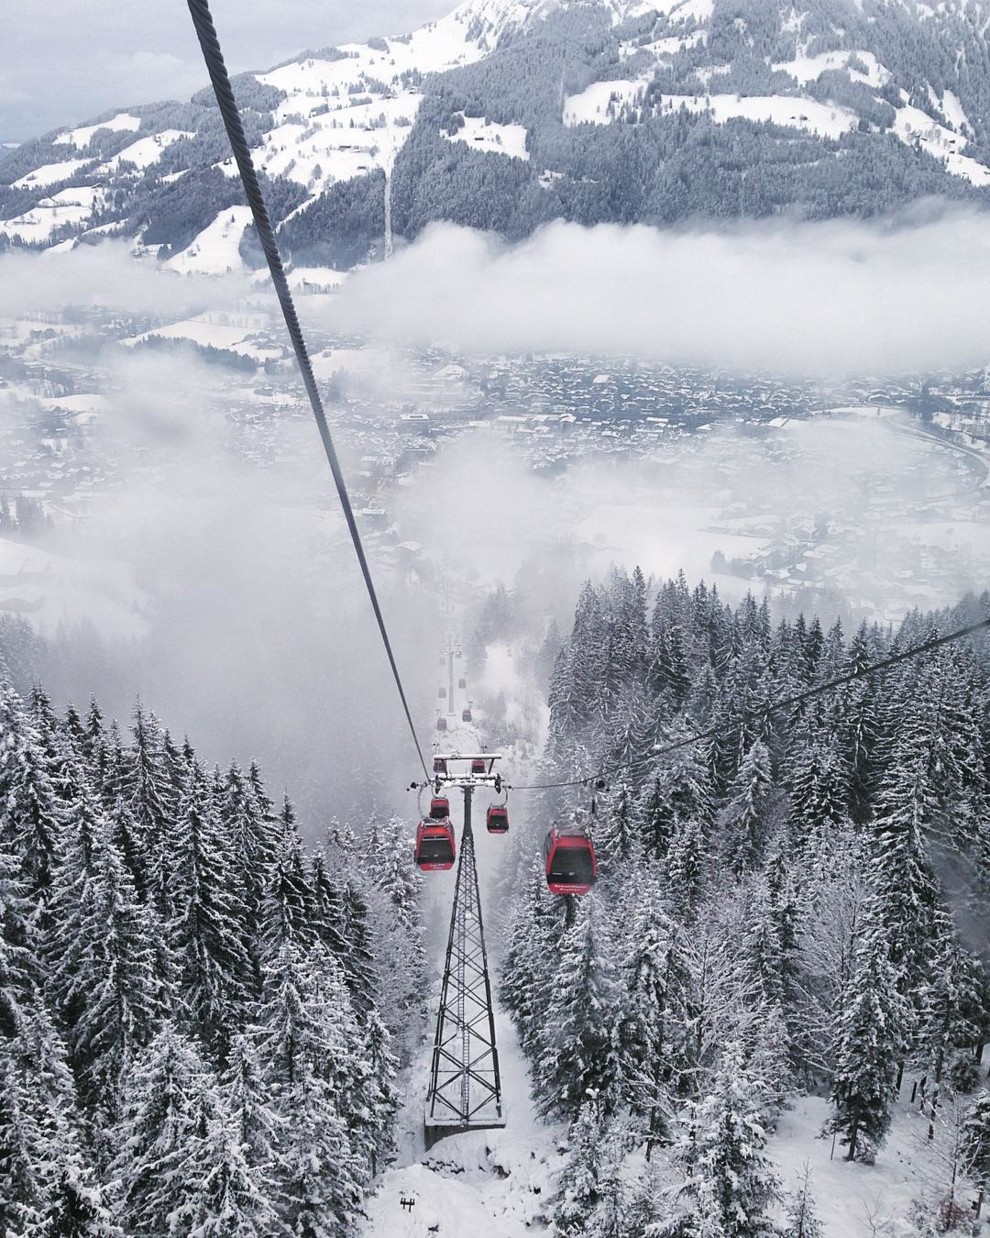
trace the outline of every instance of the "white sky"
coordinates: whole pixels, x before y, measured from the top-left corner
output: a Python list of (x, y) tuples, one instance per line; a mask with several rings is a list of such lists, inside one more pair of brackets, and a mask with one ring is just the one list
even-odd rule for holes
[[(80, 124), (106, 110), (165, 99), (186, 99), (207, 82), (187, 5), (181, 0), (33, 0), (29, 3), (4, 5), (0, 59), (0, 141), (22, 141), (57, 127)], [(211, 9), (231, 72), (267, 68), (306, 49), (409, 31), (454, 9), (457, 0), (261, 0), (212, 0)]]

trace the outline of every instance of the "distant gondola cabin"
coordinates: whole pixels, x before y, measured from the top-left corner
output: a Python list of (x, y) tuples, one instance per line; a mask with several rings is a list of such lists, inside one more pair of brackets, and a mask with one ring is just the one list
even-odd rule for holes
[(508, 831), (509, 825), (507, 810), (504, 805), (492, 805), (488, 807), (486, 823), (488, 832), (494, 834), (503, 834)]
[(484, 775), (487, 771), (486, 761), (482, 758), (478, 757), (472, 759), (471, 766), (471, 771), (472, 775)]
[(584, 894), (589, 892), (597, 880), (597, 866), (593, 843), (587, 835), (577, 832), (569, 833), (554, 825), (545, 837), (543, 851), (548, 889), (552, 894)]
[(445, 716), (442, 715), (438, 717), (436, 727), (437, 731), (444, 732), (447, 730), (447, 721)]
[(449, 819), (450, 813), (449, 799), (441, 796), (431, 798), (429, 817), (432, 820), (444, 820)]
[(468, 723), (472, 722), (472, 712), (470, 708), (465, 708), (462, 712), (462, 721)]
[(453, 827), (449, 819), (440, 821), (428, 819), (420, 823), (417, 830), (415, 850), (415, 862), (422, 871), (444, 871), (452, 868), (455, 860), (455, 844)]

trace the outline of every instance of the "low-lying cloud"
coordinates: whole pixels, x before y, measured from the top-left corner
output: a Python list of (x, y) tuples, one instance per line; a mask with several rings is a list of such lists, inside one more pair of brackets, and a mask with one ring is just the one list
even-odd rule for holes
[(232, 306), (251, 291), (245, 275), (231, 274), (218, 277), (183, 276), (162, 270), (152, 258), (136, 258), (127, 242), (113, 241), (97, 245), (81, 245), (69, 252), (43, 251), (9, 251), (0, 256), (0, 316), (24, 317), (41, 312), (55, 313), (71, 306), (90, 308), (97, 306), (137, 313), (184, 316), (208, 309), (216, 311)]
[[(48, 547), (80, 574), (107, 575), (121, 627), (93, 618), (107, 647), (66, 642), (63, 691), (82, 704), (94, 690), (110, 712), (124, 718), (137, 692), (212, 759), (259, 757), (274, 786), (288, 784), (312, 830), (331, 813), (364, 815), (375, 799), (394, 807), (416, 764), (307, 409), (255, 402), (245, 378), (190, 352), (128, 351), (85, 329), (71, 356), (104, 398), (85, 440), (109, 476), (88, 498), (85, 519), (60, 522)], [(772, 460), (759, 437), (714, 432), (678, 455), (609, 463), (593, 453), (558, 477), (533, 474), (517, 442), (470, 431), (381, 497), (398, 529), (372, 560), (421, 737), (430, 746), (439, 644), (455, 616), (440, 612), (450, 582), (460, 605), (476, 603), (496, 578), (519, 587), (538, 628), (552, 611), (566, 628), (581, 578), (640, 561), (647, 573), (710, 576), (713, 553), (752, 555), (761, 537), (733, 523), (733, 512), (827, 522), (848, 564), (844, 587), (851, 608), (887, 616), (908, 605), (950, 600), (985, 574), (986, 526), (960, 522), (952, 507), (968, 480), (946, 475), (944, 503), (926, 443), (876, 423), (801, 424), (777, 436)], [(905, 231), (849, 225), (745, 227), (718, 234), (556, 226), (515, 247), (453, 228), (436, 228), (389, 264), (357, 273), (335, 305), (337, 322), (364, 323), (378, 348), (339, 351), (318, 364), (323, 380), (342, 367), (365, 395), (406, 383), (404, 362), (389, 363), (392, 343), (438, 341), (460, 348), (632, 353), (732, 367), (850, 369), (898, 358), (912, 369), (978, 354), (989, 336), (980, 280), (990, 271), (990, 223), (961, 213)], [(0, 314), (29, 319), (34, 311), (93, 304), (166, 316), (274, 301), (267, 288), (249, 291), (243, 278), (203, 279), (165, 275), (115, 243), (61, 254), (9, 254), (0, 259)], [(370, 443), (342, 427), (340, 449), (352, 481)], [(922, 560), (939, 565), (939, 579), (912, 580), (908, 596), (897, 582)], [(879, 473), (901, 505), (874, 503), (871, 484)], [(19, 381), (0, 416), (25, 417)], [(718, 582), (728, 595), (753, 583), (734, 575)], [(237, 434), (265, 450), (230, 450)], [(323, 299), (299, 302), (306, 323)]]
[(918, 211), (895, 222), (743, 223), (716, 230), (659, 230), (644, 226), (551, 224), (519, 244), (506, 244), (493, 235), (437, 224), (387, 264), (365, 268), (346, 285), (334, 310), (334, 321), (370, 335), (416, 345), (435, 344), (464, 352), (543, 351), (631, 355), (673, 364), (834, 377), (966, 369), (990, 362), (990, 214), (968, 211)]

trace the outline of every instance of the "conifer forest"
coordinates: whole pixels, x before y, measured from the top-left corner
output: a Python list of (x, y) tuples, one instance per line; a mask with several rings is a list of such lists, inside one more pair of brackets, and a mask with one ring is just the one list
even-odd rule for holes
[[(0, 695), (0, 1231), (9, 1235), (342, 1235), (352, 1232), (363, 1194), (390, 1154), (396, 1102), (396, 1068), (416, 1019), (421, 968), (410, 856), (387, 843), (395, 822), (380, 826), (381, 853), (395, 859), (370, 880), (353, 835), (341, 827), (312, 855), (301, 847), (292, 802), (270, 799), (257, 766), (205, 769), (189, 739), (177, 740), (139, 703), (125, 730), (104, 718), (96, 701), (84, 712), (57, 713), (41, 685), (21, 696), (6, 682)], [(23, 623), (3, 621), (5, 665), (32, 643)]]
[[(563, 1235), (753, 1236), (818, 1234), (810, 1191), (785, 1193), (763, 1150), (781, 1112), (798, 1093), (827, 1095), (831, 1105), (826, 1134), (848, 1160), (871, 1161), (883, 1146), (905, 1069), (924, 1075), (933, 1134), (948, 1096), (961, 1103), (943, 1191), (922, 1205), (918, 1233), (946, 1232), (973, 1216), (958, 1189), (967, 1172), (978, 1182), (987, 1175), (990, 1128), (983, 1044), (990, 1034), (990, 994), (985, 963), (990, 842), (986, 825), (990, 723), (985, 636), (951, 644), (777, 712), (772, 706), (985, 616), (986, 596), (938, 614), (912, 614), (895, 630), (864, 624), (849, 635), (810, 616), (782, 622), (751, 596), (733, 610), (703, 583), (691, 590), (682, 575), (652, 591), (638, 570), (582, 590), (571, 634), (557, 657), (550, 688), (547, 782), (596, 769), (615, 770), (605, 787), (544, 791), (549, 817), (575, 817), (593, 832), (601, 880), (593, 897), (561, 900), (548, 896), (539, 860), (520, 879), (501, 978), (501, 994), (517, 1021), (541, 1113), (570, 1124), (569, 1150), (552, 1216)], [(628, 1156), (633, 1147), (644, 1153), (630, 1179)]]
[[(917, 1234), (949, 1232), (966, 1219), (967, 1189), (990, 1175), (990, 1105), (982, 1047), (990, 1035), (990, 988), (985, 967), (990, 721), (985, 635), (974, 635), (817, 694), (814, 690), (985, 616), (986, 596), (939, 613), (913, 613), (898, 627), (824, 628), (816, 617), (777, 620), (765, 600), (728, 606), (704, 583), (646, 581), (638, 568), (582, 588), (569, 638), (546, 637), (550, 719), (542, 769), (548, 789), (536, 792), (505, 873), (496, 984), (519, 1033), (539, 1114), (567, 1134), (545, 1221), (551, 1233), (602, 1238), (808, 1236), (821, 1233), (812, 1186), (786, 1190), (764, 1150), (780, 1116), (800, 1094), (826, 1096), (835, 1156), (866, 1164), (881, 1154), (905, 1071), (926, 1078), (922, 1107), (941, 1148), (950, 1106), (954, 1127), (943, 1192), (919, 1204)], [(0, 622), (7, 678), (0, 701), (0, 1219), (4, 1235), (342, 1235), (360, 1231), (366, 1196), (393, 1156), (401, 1077), (421, 1036), (427, 969), (419, 883), (404, 822), (332, 823), (318, 848), (303, 847), (290, 798), (272, 799), (256, 765), (209, 768), (140, 701), (124, 727), (104, 717), (97, 702), (59, 712), (32, 674), (39, 641), (21, 620)], [(538, 841), (551, 820), (576, 822), (595, 838), (600, 878), (591, 896), (549, 895)], [(511, 597), (500, 591), (478, 621), (478, 650), (512, 621)], [(589, 783), (582, 771), (613, 771)]]

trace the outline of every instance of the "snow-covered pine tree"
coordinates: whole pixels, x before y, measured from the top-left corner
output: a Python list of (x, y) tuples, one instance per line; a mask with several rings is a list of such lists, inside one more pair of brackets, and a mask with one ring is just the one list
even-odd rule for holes
[(167, 927), (178, 970), (179, 995), (188, 1025), (221, 1060), (251, 991), (251, 969), (243, 938), (244, 911), (228, 837), (221, 824), (202, 768), (194, 764), (188, 777), (171, 836), (172, 920)]
[(148, 901), (153, 897), (152, 874), (161, 868), (160, 853), (174, 817), (176, 802), (167, 771), (162, 728), (154, 713), (145, 710), (139, 699), (134, 709), (131, 728), (132, 742), (124, 748), (122, 760), (120, 809), (126, 812), (133, 823), (133, 834), (144, 858), (144, 878), (130, 862), (139, 895)]
[(905, 712), (892, 745), (890, 760), (875, 801), (875, 815), (872, 825), (876, 855), (872, 863), (876, 920), (883, 923), (902, 995), (917, 993), (927, 973), (936, 911), (939, 904), (938, 884), (930, 859), (926, 832), (936, 819), (938, 810), (936, 794), (929, 773), (929, 732), (923, 703)]
[[(869, 820), (880, 777), (881, 736), (883, 731), (882, 704), (882, 688), (876, 677), (866, 676), (853, 681), (840, 690), (839, 727), (840, 750), (849, 774), (849, 812), (854, 822), (862, 824)], [(889, 652), (883, 647), (878, 631), (869, 629), (864, 621), (856, 633), (849, 647), (843, 670), (845, 674), (860, 672)]]
[(29, 1007), (21, 1007), (16, 1033), (11, 1038), (0, 1038), (0, 1230), (6, 1235), (56, 1235), (68, 1238), (122, 1238), (83, 1137), (83, 1124), (62, 1043), (38, 996)]
[[(264, 933), (271, 930), (277, 938), (283, 926), (276, 925), (280, 908), (267, 905), (267, 899), (273, 894), (282, 830), (259, 799), (256, 788), (260, 783), (260, 773), (255, 781), (244, 775), (236, 763), (232, 763), (226, 775), (216, 806), (229, 851), (232, 877), (239, 891), (241, 947), (252, 965), (252, 997), (260, 992), (262, 963), (261, 958), (267, 947), (263, 940)], [(277, 942), (272, 948), (277, 951)]]
[(294, 1233), (310, 1238), (330, 1238), (352, 1232), (368, 1168), (352, 1147), (339, 1086), (339, 1072), (350, 1068), (346, 1034), (342, 1037), (339, 1024), (347, 1021), (348, 1009), (338, 997), (347, 991), (344, 984), (328, 988), (319, 968), (328, 966), (331, 956), (317, 950), (306, 957), (291, 943), (283, 947), (259, 1006), (257, 1044), (284, 1133), (279, 1145), (276, 1176), (279, 1193), (287, 1202), (282, 1216)]
[(132, 879), (114, 843), (111, 824), (91, 792), (85, 791), (88, 806), (67, 827), (64, 859), (55, 872), (51, 900), (52, 924), (44, 949), (49, 971), (48, 991), (66, 1030), (70, 1059), (84, 1102), (97, 1114), (112, 1121), (119, 1111), (121, 1082), (135, 1054), (150, 1041), (164, 1012), (163, 983), (169, 979), (158, 974), (155, 939), (161, 932), (152, 912), (138, 900)]
[(29, 899), (19, 860), (6, 840), (0, 837), (0, 1039), (15, 1036), (26, 1009), (34, 1004), (36, 991), (42, 980), (42, 967), (39, 955), (40, 941), (34, 913), (36, 905)]
[(621, 977), (624, 982), (623, 1015), (620, 1027), (621, 1072), (628, 1109), (644, 1123), (648, 1157), (655, 1144), (666, 1142), (673, 1101), (689, 1063), (691, 979), (679, 928), (664, 911), (660, 889), (640, 871), (636, 876), (640, 889), (624, 935)]
[(848, 773), (836, 748), (834, 736), (827, 735), (815, 728), (803, 736), (791, 765), (789, 784), (791, 804), (790, 817), (790, 835), (792, 843), (799, 847), (817, 848), (822, 834), (827, 835), (845, 822), (850, 791)]
[(282, 1122), (272, 1102), (262, 1060), (256, 1045), (257, 1031), (252, 1027), (246, 1032), (237, 1034), (232, 1038), (227, 1065), (219, 1080), (221, 1100), (231, 1120), (231, 1132), (259, 1187), (271, 1198), (275, 1197), (274, 1179), (278, 1148), (282, 1133)]
[(238, 1141), (236, 1125), (221, 1100), (215, 1076), (188, 1041), (168, 1022), (135, 1062), (128, 1076), (123, 1113), (116, 1131), (117, 1155), (112, 1171), (120, 1186), (120, 1214), (126, 1233), (158, 1238), (198, 1238), (199, 1234), (243, 1238), (261, 1233), (276, 1235), (283, 1232), (272, 1205), (255, 1180)]
[(623, 1150), (615, 1133), (610, 1134), (597, 1098), (592, 1092), (581, 1105), (577, 1117), (570, 1127), (567, 1139), (567, 1158), (558, 1176), (552, 1216), (555, 1233), (562, 1238), (624, 1238), (628, 1231), (627, 1202), (618, 1170)]
[(679, 1231), (690, 1234), (716, 1234), (731, 1238), (769, 1238), (777, 1232), (767, 1212), (779, 1194), (779, 1182), (765, 1153), (766, 1131), (759, 1115), (764, 1108), (763, 1081), (751, 1073), (746, 1063), (744, 1049), (739, 1043), (729, 1042), (709, 1090), (698, 1104), (678, 1149), (689, 1175), (682, 1190), (682, 1198), (688, 1202), (693, 1227)]
[(257, 916), (257, 922), (260, 929), (260, 953), (256, 942), (253, 948), (259, 958), (270, 959), (278, 956), (283, 944), (290, 940), (297, 941), (305, 951), (314, 943), (317, 935), (313, 925), (314, 895), (309, 883), (292, 802), (286, 794), (275, 825), (276, 835), (272, 867)]
[(830, 1126), (847, 1148), (847, 1160), (853, 1160), (863, 1149), (874, 1149), (882, 1143), (890, 1126), (898, 1069), (906, 1046), (908, 1011), (898, 987), (898, 975), (890, 959), (890, 946), (884, 928), (874, 922), (866, 926), (856, 949), (855, 969), (843, 995), (839, 1021), (835, 1070), (830, 1097), (835, 1110)]
[(395, 908), (400, 921), (411, 931), (419, 931), (418, 901), (422, 885), (422, 877), (415, 865), (408, 826), (402, 819), (393, 816), (381, 823), (376, 823), (375, 833), (376, 845), (365, 857), (365, 863), (374, 882)]
[(806, 1163), (796, 1191), (787, 1194), (785, 1203), (786, 1211), (786, 1220), (781, 1238), (825, 1238), (823, 1227), (816, 1213), (815, 1200), (811, 1187), (810, 1166)]
[(346, 953), (344, 896), (340, 884), (330, 877), (325, 857), (318, 853), (310, 859), (308, 881), (312, 894), (311, 925), (318, 939), (340, 960)]
[(53, 871), (59, 860), (64, 811), (51, 782), (48, 759), (41, 738), (10, 685), (0, 684), (0, 839), (4, 839), (18, 857), (30, 897), (45, 900), (50, 889)]
[[(661, 861), (665, 859), (675, 834), (683, 834), (684, 823), (697, 820), (706, 831), (713, 823), (714, 817), (708, 789), (708, 780), (703, 763), (697, 752), (685, 747), (670, 757), (640, 795), (634, 814), (636, 832), (645, 856)], [(681, 727), (671, 731), (668, 742), (675, 743), (688, 737), (688, 732)]]
[(599, 1098), (603, 1113), (610, 1113), (620, 1101), (621, 1068), (617, 1029), (622, 1016), (623, 998), (615, 956), (615, 945), (607, 931), (596, 897), (590, 896), (580, 900), (573, 925), (562, 935), (556, 969), (552, 974), (544, 1015), (548, 1030), (537, 1067), (536, 1090), (537, 1103), (543, 1114), (576, 1119), (584, 1098), (592, 1092)]
[(762, 858), (768, 839), (770, 796), (773, 782), (769, 749), (761, 740), (756, 740), (745, 753), (737, 775), (729, 789), (728, 802), (719, 815), (719, 827), (722, 836), (721, 845), (726, 861), (733, 871), (740, 874), (756, 866)]
[(868, 890), (863, 875), (862, 847), (858, 836), (849, 825), (829, 836), (823, 835), (814, 855), (806, 851), (796, 873), (803, 886), (801, 899), (804, 907), (797, 929), (792, 1026), (796, 1069), (809, 1083), (832, 1074), (837, 1033), (835, 1012), (839, 1008), (854, 968), (856, 944), (860, 935)]
[(709, 835), (700, 819), (693, 815), (676, 821), (667, 854), (662, 865), (663, 878), (668, 902), (683, 923), (688, 924), (693, 921), (709, 887), (712, 865)]
[(518, 1022), (524, 1049), (534, 1060), (540, 1056), (550, 1026), (545, 1015), (551, 988), (551, 975), (564, 923), (556, 901), (547, 891), (545, 869), (540, 857), (534, 857), (525, 884), (514, 899), (507, 947), (500, 971), (501, 976), (500, 991), (502, 999)]
[(983, 1091), (967, 1106), (963, 1121), (961, 1151), (966, 1171), (984, 1187), (990, 1186), (990, 1091)]

